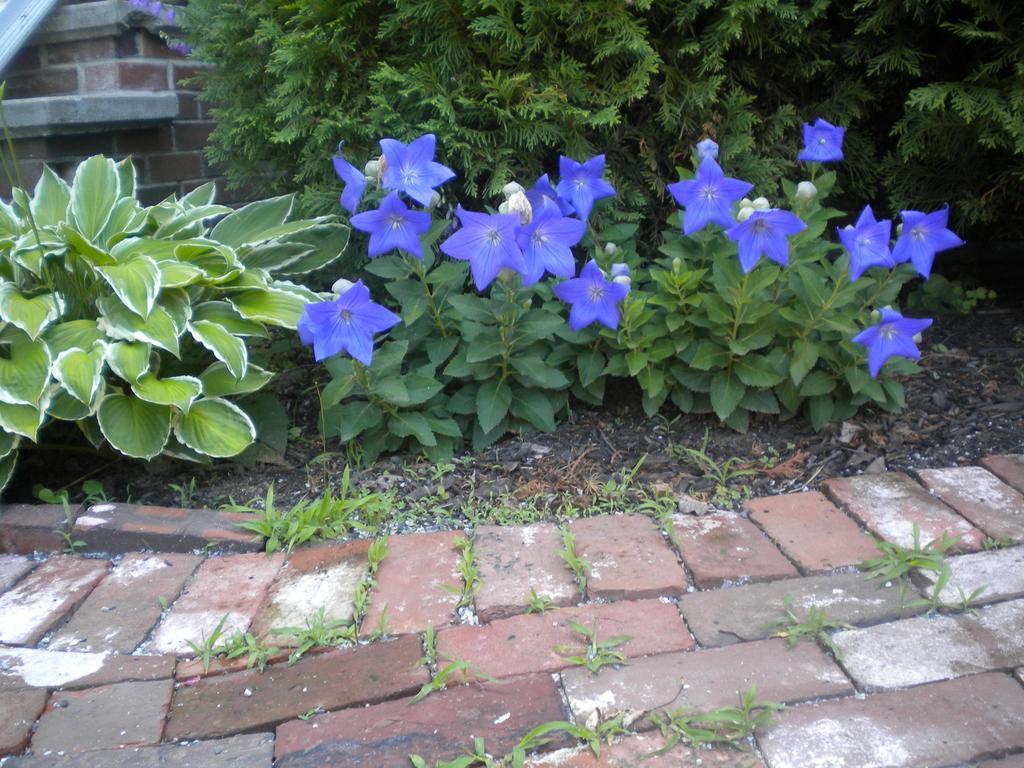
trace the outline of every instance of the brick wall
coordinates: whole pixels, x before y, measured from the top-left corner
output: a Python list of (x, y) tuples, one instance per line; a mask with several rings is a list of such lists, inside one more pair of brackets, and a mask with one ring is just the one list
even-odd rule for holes
[[(116, 112), (104, 123), (36, 127), (16, 130), (14, 146), (24, 183), (31, 188), (39, 176), (44, 162), (69, 181), (77, 162), (97, 152), (120, 159), (130, 155), (135, 163), (140, 186), (139, 195), (145, 204), (155, 203), (172, 193), (184, 194), (210, 179), (218, 182), (218, 200), (228, 203), (245, 201), (246, 194), (227, 190), (221, 175), (202, 155), (213, 125), (205, 105), (197, 99), (198, 83), (206, 67), (170, 49), (158, 35), (133, 23), (140, 15), (129, 13), (118, 27), (98, 29), (97, 36), (66, 40), (49, 40), (43, 27), (7, 66), (0, 79), (7, 81), (5, 104), (14, 109), (20, 99), (81, 97), (94, 103), (107, 94), (176, 92), (178, 105), (176, 117), (153, 120), (117, 120)], [(0, 198), (11, 195), (5, 178), (0, 178)], [(62, 5), (89, 5), (65, 1)]]

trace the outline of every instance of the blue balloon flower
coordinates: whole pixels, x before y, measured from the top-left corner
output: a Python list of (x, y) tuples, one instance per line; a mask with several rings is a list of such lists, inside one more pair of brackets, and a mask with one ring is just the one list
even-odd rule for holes
[(683, 231), (687, 235), (697, 232), (709, 223), (714, 223), (726, 228), (732, 227), (735, 223), (732, 211), (733, 204), (753, 188), (751, 183), (727, 177), (713, 157), (704, 157), (693, 179), (667, 185), (668, 190), (679, 204), (685, 208)]
[(531, 205), (535, 214), (539, 211), (549, 207), (559, 211), (563, 216), (568, 216), (576, 211), (570, 202), (560, 197), (551, 185), (547, 174), (542, 174), (525, 194)]
[(337, 155), (332, 158), (335, 171), (345, 185), (340, 198), (340, 205), (354, 215), (357, 209), (366, 185), (366, 178), (362, 171), (356, 168), (341, 155)]
[(813, 162), (827, 162), (843, 160), (842, 144), (846, 128), (835, 126), (819, 117), (813, 125), (804, 123), (803, 128), (804, 149), (798, 155), (798, 160)]
[(880, 266), (891, 268), (896, 265), (889, 248), (891, 228), (891, 220), (876, 221), (870, 204), (863, 209), (854, 227), (838, 228), (838, 235), (842, 244), (850, 255), (850, 266), (851, 280), (856, 281), (869, 267)]
[(517, 215), (505, 214), (488, 214), (463, 210), (460, 204), (456, 211), (462, 226), (441, 245), (441, 251), (455, 259), (469, 262), (475, 285), (479, 291), (484, 290), (505, 267), (525, 275), (527, 271), (527, 266), (516, 237), (521, 218)]
[(558, 196), (571, 202), (576, 212), (582, 220), (586, 221), (596, 201), (616, 194), (614, 189), (603, 177), (605, 158), (603, 154), (591, 158), (582, 164), (565, 156), (560, 156), (559, 163), (560, 179), (556, 187)]
[(575, 276), (575, 262), (571, 248), (581, 240), (585, 232), (586, 224), (576, 218), (563, 217), (556, 206), (537, 209), (530, 224), (520, 228), (517, 233), (517, 241), (524, 255), (526, 267), (523, 277), (523, 285), (533, 285), (547, 272), (560, 277), (569, 278)]
[(422, 260), (422, 248), (420, 236), (429, 230), (431, 218), (429, 213), (410, 210), (402, 201), (397, 192), (393, 191), (386, 196), (377, 210), (363, 212), (351, 218), (351, 225), (359, 230), (370, 234), (368, 249), (368, 255), (372, 258), (397, 249), (405, 251)]
[(591, 260), (581, 270), (579, 277), (554, 285), (553, 291), (560, 299), (570, 304), (570, 326), (574, 331), (578, 331), (596, 321), (611, 329), (617, 329), (620, 316), (617, 304), (626, 297), (630, 290), (629, 285), (620, 282), (608, 281), (595, 261)]
[(454, 177), (455, 173), (450, 169), (433, 160), (436, 147), (436, 137), (432, 134), (425, 134), (407, 145), (394, 139), (381, 139), (380, 143), (385, 163), (385, 168), (382, 182), (386, 188), (404, 193), (424, 206), (429, 206), (432, 198), (434, 189)]
[(869, 372), (874, 379), (889, 358), (895, 356), (916, 360), (920, 358), (920, 353), (914, 341), (914, 337), (932, 325), (932, 319), (918, 319), (904, 318), (900, 313), (893, 310), (882, 309), (880, 323), (866, 329), (853, 338), (854, 342), (867, 347)]
[(299, 336), (304, 344), (313, 346), (315, 358), (318, 362), (344, 351), (368, 367), (372, 361), (374, 334), (388, 330), (400, 321), (400, 317), (371, 300), (367, 288), (360, 279), (335, 300), (307, 304), (298, 323)]
[(725, 231), (727, 237), (737, 242), (739, 259), (744, 273), (748, 273), (754, 268), (762, 254), (784, 266), (788, 264), (788, 243), (787, 236), (796, 234), (807, 227), (794, 213), (777, 209), (770, 209), (763, 211), (755, 211), (743, 222)]
[(948, 206), (938, 210), (927, 214), (919, 211), (907, 210), (901, 212), (903, 223), (902, 233), (893, 250), (893, 258), (896, 263), (911, 261), (925, 280), (929, 278), (934, 259), (936, 253), (963, 245), (964, 241), (947, 228), (948, 216)]

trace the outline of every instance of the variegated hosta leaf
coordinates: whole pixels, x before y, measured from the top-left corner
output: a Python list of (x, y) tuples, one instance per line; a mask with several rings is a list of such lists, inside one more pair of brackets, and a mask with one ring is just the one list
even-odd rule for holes
[(188, 322), (192, 319), (192, 307), (189, 295), (183, 288), (170, 288), (162, 291), (157, 304), (168, 312), (179, 337), (186, 332)]
[(103, 340), (105, 336), (94, 320), (75, 320), (61, 323), (48, 327), (42, 337), (54, 359), (62, 352), (72, 348), (89, 349), (98, 341)]
[(241, 258), (247, 269), (254, 267), (275, 271), (286, 267), (313, 254), (314, 249), (310, 246), (300, 243), (284, 243), (275, 241), (257, 245), (241, 254)]
[(22, 231), (22, 227), (21, 220), (10, 205), (0, 201), (0, 238), (13, 241), (19, 237)]
[(124, 394), (108, 394), (100, 404), (97, 415), (100, 429), (107, 440), (114, 448), (125, 455), (136, 458), (151, 459), (161, 452), (170, 434), (171, 410), (169, 406), (150, 403), (133, 396)]
[(170, 216), (163, 220), (152, 236), (159, 238), (165, 238), (172, 237), (191, 225), (201, 222), (206, 219), (230, 213), (234, 210), (229, 207), (212, 204), (188, 207), (180, 205), (175, 206), (177, 210)]
[(270, 338), (267, 330), (260, 322), (244, 319), (227, 301), (208, 301), (194, 306), (192, 321), (206, 320), (214, 322), (224, 327), (227, 331), (236, 336), (254, 336), (262, 338)]
[(18, 452), (12, 452), (0, 460), (0, 494), (5, 489), (13, 474), (17, 461)]
[(238, 380), (244, 376), (248, 362), (247, 348), (244, 342), (230, 333), (222, 326), (211, 321), (200, 320), (189, 324), (189, 331), (196, 340), (210, 351), (227, 366), (233, 376)]
[(254, 442), (256, 435), (255, 428), (248, 416), (239, 408), (230, 402), (217, 398), (206, 398), (194, 402), (186, 413), (181, 415), (174, 427), (175, 434), (180, 441), (193, 450), (213, 457), (224, 458), (238, 455)]
[(208, 397), (220, 397), (251, 393), (260, 389), (272, 378), (273, 374), (253, 364), (248, 365), (245, 375), (240, 379), (236, 379), (222, 362), (218, 361), (207, 368), (200, 376), (203, 394)]
[(211, 239), (233, 247), (237, 247), (248, 243), (260, 242), (269, 238), (263, 237), (263, 233), (284, 224), (291, 212), (294, 201), (294, 195), (285, 195), (279, 197), (253, 202), (235, 211), (217, 223), (210, 233)]
[(97, 272), (107, 282), (124, 305), (144, 319), (149, 317), (161, 288), (161, 272), (155, 261), (147, 257), (137, 257), (128, 262), (95, 268)]
[(94, 267), (98, 266), (109, 265), (116, 263), (112, 255), (102, 248), (96, 245), (83, 234), (68, 223), (62, 223), (59, 227), (59, 231), (73, 251)]
[(24, 297), (13, 283), (0, 283), (0, 319), (19, 327), (28, 334), (31, 339), (36, 340), (45, 328), (59, 318), (64, 308), (64, 300), (57, 294), (50, 293), (30, 297)]
[(3, 430), (23, 436), (34, 442), (37, 438), (38, 431), (45, 419), (46, 411), (50, 403), (48, 392), (40, 400), (39, 405), (12, 404), (0, 402), (0, 426)]
[(47, 416), (64, 421), (78, 422), (93, 415), (96, 411), (105, 394), (106, 389), (105, 380), (101, 379), (95, 396), (91, 402), (86, 404), (71, 395), (59, 385), (55, 385), (51, 388), (49, 405), (46, 410)]
[(0, 357), (0, 402), (35, 406), (39, 402), (49, 383), (52, 358), (46, 345), (42, 340), (33, 340), (21, 331), (8, 326), (0, 339), (0, 343), (7, 346), (8, 358)]
[(0, 458), (6, 457), (16, 449), (20, 440), (19, 436), (15, 434), (1, 430), (0, 431)]
[(97, 301), (101, 316), (98, 322), (100, 329), (108, 336), (115, 339), (148, 343), (166, 350), (175, 356), (179, 356), (179, 333), (169, 313), (160, 305), (155, 306), (148, 319), (144, 320), (125, 307), (116, 296), (108, 296)]
[(144, 343), (118, 342), (108, 346), (107, 354), (107, 362), (112, 371), (118, 376), (129, 383), (135, 382), (142, 376), (150, 371), (151, 363), (151, 345)]
[(54, 376), (67, 392), (84, 404), (91, 404), (100, 388), (107, 347), (105, 343), (99, 342), (88, 351), (76, 348), (64, 351), (54, 360), (52, 370)]
[(54, 227), (66, 219), (70, 198), (70, 189), (67, 184), (48, 167), (44, 166), (43, 172), (35, 186), (30, 206), (36, 228)]
[(189, 263), (172, 260), (157, 261), (161, 276), (161, 285), (167, 288), (178, 287), (185, 287), (201, 281), (205, 276), (204, 272), (198, 267)]
[(350, 229), (346, 226), (339, 224), (325, 224), (313, 227), (304, 232), (283, 238), (283, 241), (299, 243), (312, 246), (312, 253), (284, 267), (275, 270), (275, 274), (282, 276), (293, 276), (302, 275), (322, 268), (330, 264), (342, 256), (346, 249), (349, 241)]
[(70, 211), (79, 231), (88, 239), (94, 242), (109, 218), (116, 202), (120, 196), (120, 181), (115, 162), (105, 157), (96, 155), (87, 159), (77, 167), (71, 189), (71, 198)]
[(151, 403), (173, 406), (184, 412), (188, 409), (201, 392), (200, 380), (194, 377), (188, 376), (171, 377), (164, 379), (157, 378), (154, 374), (149, 373), (144, 375), (137, 381), (131, 384), (132, 390), (137, 397)]
[(281, 290), (257, 289), (228, 294), (227, 298), (229, 302), (244, 318), (287, 328), (295, 328), (307, 302), (303, 298), (292, 293)]

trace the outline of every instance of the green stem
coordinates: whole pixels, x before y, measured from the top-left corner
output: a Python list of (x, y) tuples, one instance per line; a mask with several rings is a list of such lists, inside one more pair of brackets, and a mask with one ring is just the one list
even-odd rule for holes
[[(0, 101), (0, 128), (3, 132), (10, 158), (10, 163), (13, 170), (13, 180), (5, 160), (3, 169), (8, 176), (9, 181), (15, 181), (18, 188), (24, 190), (24, 183), (17, 162), (12, 137), (4, 113), (2, 101)], [(33, 231), (41, 257), (43, 250), (40, 236), (30, 206), (26, 206), (26, 213)], [(20, 288), (20, 269), (12, 259), (11, 266), (15, 282)]]
[(448, 338), (448, 331), (439, 308), (436, 303), (434, 295), (429, 286), (426, 279), (426, 271), (422, 261), (410, 255), (406, 255), (406, 262), (410, 265), (420, 282), (425, 296), (428, 303), (428, 307), (435, 325), (443, 338)]
[(745, 308), (749, 302), (746, 299), (746, 294), (749, 277), (749, 274), (745, 274), (741, 280), (737, 300), (737, 305), (730, 340), (735, 341), (745, 313)]
[(801, 341), (806, 341), (810, 334), (816, 327), (818, 323), (830, 309), (832, 305), (835, 301), (842, 286), (847, 276), (847, 272), (843, 272), (834, 284), (832, 293), (828, 300), (821, 306), (810, 323), (804, 329), (798, 337)]
[(887, 275), (879, 284), (877, 288), (870, 298), (863, 303), (859, 312), (863, 312), (874, 304), (878, 298), (887, 287), (892, 280), (896, 270), (894, 269), (888, 271)]

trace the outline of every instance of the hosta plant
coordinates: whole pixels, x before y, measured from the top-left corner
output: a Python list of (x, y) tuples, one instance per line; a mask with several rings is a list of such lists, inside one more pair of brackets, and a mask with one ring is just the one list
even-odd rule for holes
[(268, 325), (294, 329), (305, 305), (321, 297), (291, 279), (336, 261), (347, 245), (349, 228), (326, 219), (290, 220), (293, 201), (290, 195), (253, 203), (236, 211), (214, 203), (214, 185), (207, 184), (182, 197), (146, 207), (138, 202), (133, 164), (96, 156), (81, 163), (70, 186), (47, 168), (31, 194), (15, 187), (11, 201), (0, 205), (0, 489), (12, 475), (20, 440), (35, 441), (52, 420), (73, 421), (95, 447), (108, 444), (126, 456), (147, 460), (162, 454), (199, 461), (241, 454), (256, 438), (253, 420), (231, 398), (259, 390), (273, 375), (249, 361), (248, 339), (268, 336)]

